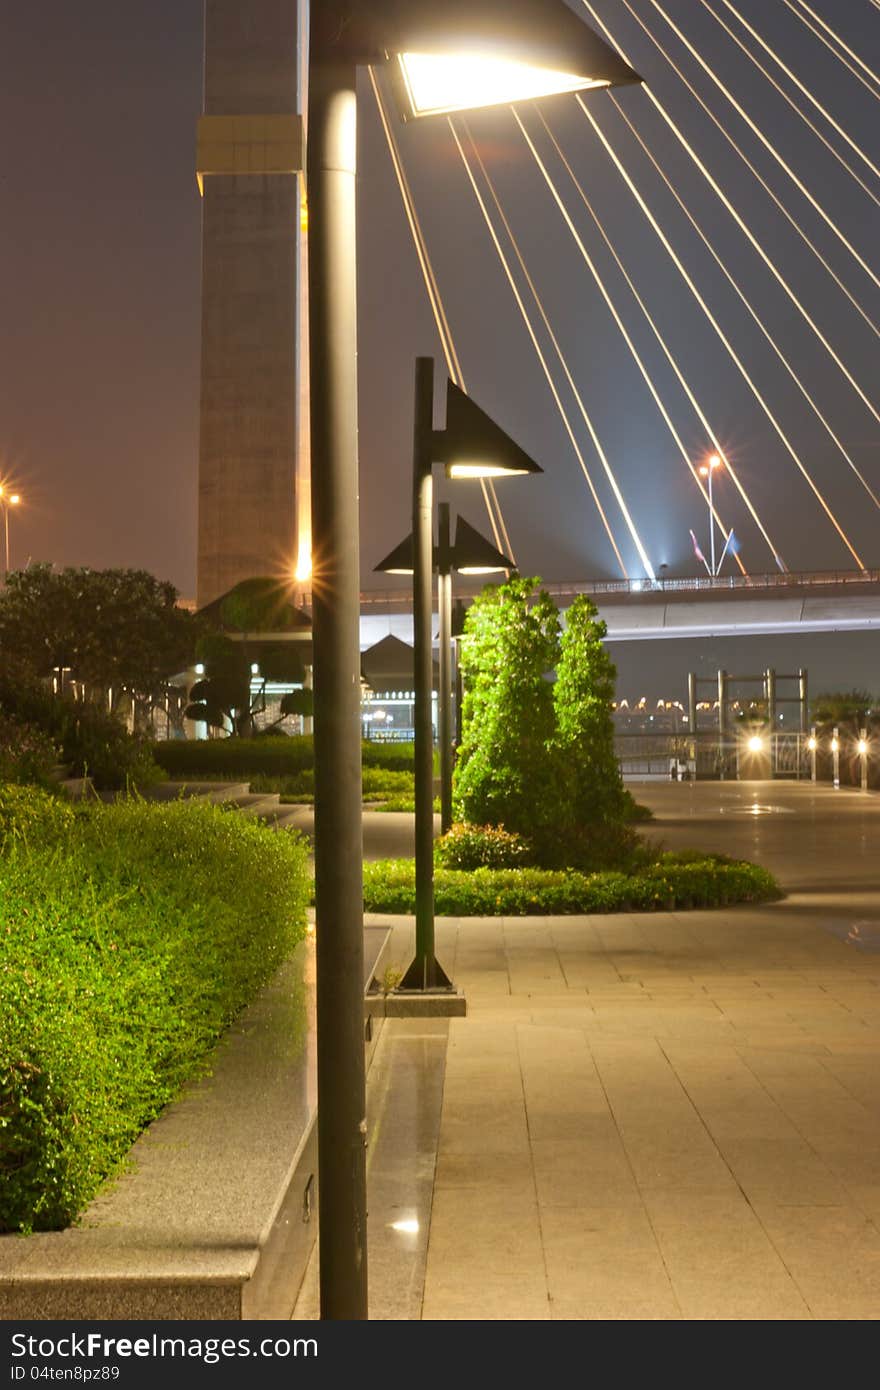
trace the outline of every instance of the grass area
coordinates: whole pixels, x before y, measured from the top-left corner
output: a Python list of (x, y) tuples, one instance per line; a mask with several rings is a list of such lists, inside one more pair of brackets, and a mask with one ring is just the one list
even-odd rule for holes
[(305, 841), (212, 805), (189, 802), (68, 805), (33, 788), (0, 788), (0, 932), (4, 941), (4, 967), (0, 975), (0, 1231), (60, 1229), (75, 1220), (107, 1177), (120, 1169), (137, 1134), (205, 1067), (212, 1048), (238, 1013), (249, 1004), (303, 935), (310, 885)]
[[(783, 896), (779, 885), (768, 871), (745, 861), (735, 861), (722, 856), (685, 852), (663, 854), (654, 862), (631, 874), (609, 871), (585, 874), (570, 870), (544, 870), (532, 868), (458, 870), (439, 868), (434, 869), (435, 909), (438, 915), (453, 916), (549, 915), (655, 911), (726, 906), (733, 903), (769, 901)], [(413, 860), (386, 860), (364, 864), (364, 905), (366, 911), (412, 914), (415, 910), (415, 877)]]

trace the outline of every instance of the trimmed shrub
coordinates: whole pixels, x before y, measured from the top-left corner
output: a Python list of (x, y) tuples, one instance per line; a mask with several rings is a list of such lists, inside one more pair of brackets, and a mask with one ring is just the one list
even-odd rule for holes
[[(306, 845), (298, 837), (203, 803), (86, 803), (71, 810), (34, 791), (36, 809), (21, 808), (19, 833), (7, 798), (5, 851), (0, 863), (0, 923), (6, 953), (0, 979), (0, 1230), (59, 1229), (81, 1212), (105, 1179), (123, 1165), (134, 1138), (203, 1068), (214, 1044), (303, 936), (309, 883)], [(35, 827), (41, 819), (48, 831), (41, 845)]]
[[(591, 914), (709, 908), (740, 902), (770, 901), (783, 895), (775, 879), (766, 870), (744, 861), (733, 861), (721, 856), (707, 856), (685, 863), (672, 853), (635, 875), (611, 871), (586, 875), (573, 870), (551, 871), (531, 868), (458, 870), (438, 869), (434, 875), (435, 909), (439, 916), (493, 916)], [(413, 860), (386, 860), (364, 864), (364, 904), (367, 911), (412, 914), (415, 910), (415, 876)]]
[[(156, 760), (169, 776), (176, 779), (205, 779), (213, 777), (224, 780), (266, 775), (279, 777), (297, 775), (314, 768), (313, 739), (308, 735), (292, 736), (278, 735), (249, 738), (225, 738), (205, 740), (170, 740), (155, 744), (153, 750)], [(373, 768), (413, 772), (413, 744), (364, 741), (362, 745), (362, 764), (364, 769)]]
[(450, 869), (471, 870), (481, 867), (496, 868), (511, 868), (524, 866), (531, 862), (533, 850), (529, 841), (519, 834), (505, 830), (504, 826), (476, 826), (457, 823), (434, 843), (434, 861), (437, 866)]

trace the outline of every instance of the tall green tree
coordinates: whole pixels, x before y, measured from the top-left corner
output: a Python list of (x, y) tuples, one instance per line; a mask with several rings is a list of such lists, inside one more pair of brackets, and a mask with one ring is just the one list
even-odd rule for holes
[(567, 611), (553, 691), (556, 723), (555, 741), (566, 777), (566, 793), (575, 825), (595, 825), (619, 821), (625, 814), (629, 798), (624, 790), (614, 747), (612, 708), (617, 672), (604, 644), (607, 628), (594, 603), (585, 595), (578, 595)]
[(453, 782), (453, 803), (455, 818), (474, 824), (504, 825), (507, 829), (531, 836), (544, 834), (553, 824), (559, 810), (557, 767), (553, 749), (555, 722), (551, 675), (559, 654), (559, 618), (555, 603), (545, 591), (538, 591), (538, 579), (515, 577), (502, 586), (488, 586), (467, 610), (460, 661), (464, 684), (462, 736)]
[(199, 623), (193, 614), (179, 607), (176, 587), (141, 570), (127, 569), (95, 570), (71, 567), (59, 570), (44, 562), (10, 574), (0, 597), (0, 642), (4, 651), (13, 654), (38, 676), (47, 677), (64, 670), (67, 679), (81, 684), (92, 699), (105, 701), (109, 691), (115, 708), (126, 695), (147, 707), (164, 699), (169, 678), (187, 667), (193, 658)]

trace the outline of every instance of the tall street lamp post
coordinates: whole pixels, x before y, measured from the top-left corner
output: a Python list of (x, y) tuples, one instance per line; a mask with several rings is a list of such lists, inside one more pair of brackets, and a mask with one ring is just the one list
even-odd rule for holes
[(315, 730), (315, 875), (318, 1036), (319, 1251), (321, 1317), (347, 1321), (367, 1318), (362, 869), (359, 691), (359, 598), (355, 239), (356, 67), (389, 62), (400, 108), (405, 119), (638, 80), (638, 76), (560, 0), (338, 0), (313, 0), (310, 17), (309, 100), (306, 180), (310, 212), (310, 263), (309, 267)]
[[(434, 359), (429, 357), (416, 358), (411, 536), (376, 568), (388, 572), (413, 572), (415, 852), (415, 955), (398, 988), (402, 992), (448, 992), (454, 987), (435, 957), (433, 872), (433, 727), (431, 715), (432, 666), (433, 464), (444, 463), (449, 478), (484, 478), (540, 473), (540, 467), (470, 398), (451, 382), (447, 382), (446, 429), (433, 429)], [(451, 615), (449, 597), (444, 598), (444, 588), (454, 562), (449, 545), (448, 509), (437, 555), (440, 572), (440, 686), (439, 713), (441, 757), (446, 749), (446, 774), (451, 778), (451, 709), (450, 674)], [(493, 568), (512, 568), (512, 562), (492, 547)]]
[(711, 573), (712, 577), (716, 577), (715, 548), (715, 523), (713, 503), (713, 475), (715, 470), (723, 465), (719, 454), (714, 454), (708, 459), (707, 464), (700, 467), (700, 475), (707, 478), (708, 490), (708, 505), (710, 540), (710, 551)]
[(9, 511), (11, 507), (16, 507), (21, 504), (21, 496), (17, 493), (9, 493), (4, 485), (0, 485), (0, 504), (3, 508), (4, 516), (4, 535), (5, 541), (3, 582), (6, 583), (10, 567)]

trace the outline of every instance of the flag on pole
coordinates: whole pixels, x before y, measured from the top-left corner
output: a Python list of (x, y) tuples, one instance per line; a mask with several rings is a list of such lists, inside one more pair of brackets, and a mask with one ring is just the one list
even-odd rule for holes
[(704, 565), (706, 567), (707, 571), (711, 573), (709, 565), (698, 544), (694, 531), (691, 529), (689, 533), (692, 541), (695, 555)]

